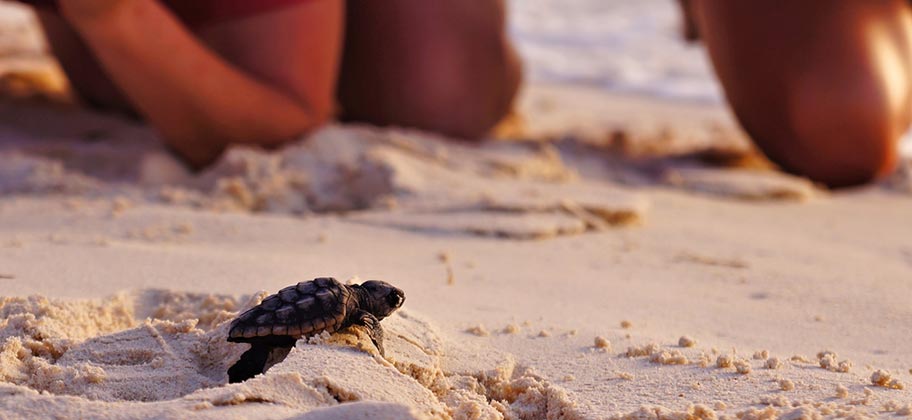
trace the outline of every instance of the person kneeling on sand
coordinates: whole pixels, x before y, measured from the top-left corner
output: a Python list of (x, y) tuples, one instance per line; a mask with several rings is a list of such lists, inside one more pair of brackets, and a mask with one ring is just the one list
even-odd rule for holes
[(520, 64), (505, 34), (505, 5), (501, 0), (21, 0), (34, 6), (49, 43), (80, 99), (95, 107), (138, 114), (157, 129), (168, 146), (195, 168), (211, 164), (230, 143), (275, 146), (297, 138), (335, 117), (374, 124), (413, 127), (465, 139), (479, 139), (508, 112), (521, 80)]
[[(479, 139), (508, 112), (520, 81), (520, 65), (505, 32), (505, 0), (19, 0), (36, 5), (49, 42), (77, 92), (91, 105), (139, 113), (158, 129), (167, 144), (195, 167), (211, 163), (228, 144), (276, 145), (294, 139), (333, 118), (424, 129), (463, 139)], [(898, 140), (912, 121), (912, 6), (908, 0), (681, 0), (690, 38), (702, 38), (735, 115), (761, 151), (784, 170), (835, 187), (871, 182), (891, 172), (896, 165)]]

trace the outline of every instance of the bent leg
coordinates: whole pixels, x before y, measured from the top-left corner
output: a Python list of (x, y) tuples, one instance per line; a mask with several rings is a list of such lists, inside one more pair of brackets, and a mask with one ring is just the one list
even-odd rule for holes
[(85, 102), (97, 108), (119, 111), (135, 115), (133, 107), (122, 92), (109, 78), (86, 44), (79, 37), (73, 28), (61, 17), (57, 14), (39, 10), (38, 16), (50, 48), (66, 74), (71, 86), (79, 98)]
[(816, 0), (812, 1), (766, 0), (743, 1), (695, 0), (694, 10), (700, 31), (729, 102), (742, 125), (762, 151), (783, 169), (835, 187), (855, 185), (871, 181), (890, 172), (895, 165), (898, 139), (909, 125), (912, 114), (911, 80), (912, 76), (912, 10), (906, 0), (865, 1), (849, 0)]
[(429, 2), (425, 0), (348, 0), (346, 23), (346, 41), (338, 94), (342, 109), (343, 118), (376, 124), (405, 126), (434, 131), (453, 136), (471, 139), (481, 137), (508, 112), (520, 81), (520, 64), (505, 34), (505, 8), (502, 0), (450, 0)]
[[(104, 71), (93, 70), (91, 76), (108, 76), (141, 114), (160, 134), (163, 141), (193, 166), (200, 167), (212, 163), (230, 144), (245, 144), (269, 147), (282, 144), (322, 125), (333, 114), (334, 92), (342, 33), (343, 3), (339, 0), (302, 1), (276, 9), (191, 28), (163, 4), (156, 1), (128, 2), (97, 19), (90, 19), (71, 13), (65, 16), (88, 46), (88, 55), (96, 58)], [(72, 54), (81, 44), (71, 49), (64, 48), (59, 54)]]

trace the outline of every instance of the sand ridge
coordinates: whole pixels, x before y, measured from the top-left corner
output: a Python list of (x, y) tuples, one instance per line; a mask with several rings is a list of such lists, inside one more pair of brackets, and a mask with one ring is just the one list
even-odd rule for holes
[[(451, 144), (446, 140), (407, 130), (380, 130), (363, 127), (329, 127), (277, 153), (244, 148), (232, 148), (214, 166), (197, 176), (190, 175), (149, 138), (149, 133), (119, 121), (71, 110), (63, 112), (38, 108), (27, 112), (9, 103), (10, 124), (29, 131), (31, 139), (0, 143), (0, 193), (24, 195), (60, 194), (121, 200), (121, 209), (141, 203), (156, 203), (220, 211), (236, 211), (303, 215), (374, 208), (400, 209), (404, 218), (415, 222), (379, 221), (390, 226), (411, 229), (429, 229), (436, 224), (441, 229), (455, 233), (501, 236), (530, 239), (580, 233), (640, 222), (648, 210), (648, 201), (633, 193), (580, 180), (555, 148), (537, 143), (493, 143), (481, 148)], [(24, 115), (32, 117), (35, 111), (65, 126), (75, 113), (84, 117), (76, 136), (38, 130)], [(78, 132), (100, 131), (106, 133), (87, 149), (73, 149), (52, 139), (62, 135), (80, 142)], [(138, 157), (139, 165), (120, 165), (124, 152)], [(426, 223), (421, 222), (421, 214), (432, 214)], [(22, 138), (22, 133), (8, 138)]]

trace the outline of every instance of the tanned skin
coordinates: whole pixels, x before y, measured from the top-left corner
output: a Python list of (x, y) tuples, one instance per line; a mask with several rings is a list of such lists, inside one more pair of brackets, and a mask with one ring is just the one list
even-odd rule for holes
[(270, 147), (295, 139), (335, 117), (378, 124), (414, 127), (469, 139), (480, 138), (508, 112), (520, 81), (520, 64), (505, 34), (503, 0), (445, 1), (430, 3), (417, 0), (315, 0), (263, 13), (189, 28), (157, 0), (58, 0), (60, 13), (38, 13), (51, 45), (79, 96), (92, 105), (140, 115), (159, 131), (166, 144), (196, 168), (212, 162), (229, 144), (253, 144)]
[(912, 8), (907, 0), (681, 0), (691, 19), (689, 34), (702, 37), (729, 103), (738, 119), (758, 147), (781, 168), (833, 187), (851, 186), (870, 182), (889, 174), (896, 166), (898, 140), (909, 126), (912, 115)]

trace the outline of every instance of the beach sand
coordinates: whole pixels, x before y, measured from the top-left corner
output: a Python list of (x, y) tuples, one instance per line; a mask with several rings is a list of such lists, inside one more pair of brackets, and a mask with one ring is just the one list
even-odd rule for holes
[[(515, 119), (498, 129), (499, 136), (477, 147), (410, 130), (333, 125), (276, 152), (236, 148), (203, 173), (191, 174), (161, 147), (152, 131), (131, 121), (37, 100), (0, 102), (0, 418), (520, 419), (725, 418), (874, 418), (912, 415), (912, 306), (911, 183), (906, 172), (878, 185), (834, 193), (775, 171), (755, 154), (721, 105), (683, 103), (538, 83), (524, 90)], [(333, 276), (343, 281), (386, 280), (406, 291), (406, 305), (385, 321), (387, 358), (380, 357), (360, 328), (300, 341), (287, 358), (264, 374), (241, 384), (227, 384), (226, 370), (248, 346), (225, 341), (228, 320), (282, 287), (321, 276)], [(52, 65), (40, 56), (31, 58), (25, 83), (56, 91), (60, 86)]]
[[(160, 148), (147, 128), (69, 108), (11, 103), (3, 105), (0, 198), (0, 314), (1, 412), (10, 418), (69, 416), (122, 418), (175, 417), (353, 418), (361, 413), (390, 418), (608, 418), (673, 412), (694, 417), (835, 414), (879, 415), (908, 412), (912, 394), (898, 386), (909, 383), (912, 260), (907, 216), (912, 210), (909, 194), (885, 184), (835, 193), (769, 170), (719, 167), (695, 156), (743, 149), (743, 138), (723, 136), (727, 116), (716, 108), (697, 109), (703, 117), (675, 118), (673, 106), (606, 95), (598, 99), (567, 88), (531, 87), (524, 104), (571, 101), (619, 109), (608, 114), (629, 124), (602, 119), (610, 131), (569, 120), (563, 138), (543, 125), (558, 114), (525, 114), (529, 141), (493, 141), (476, 148), (405, 130), (334, 126), (276, 153), (233, 149), (209, 171), (191, 176)], [(406, 308), (387, 320), (389, 360), (370, 355), (371, 345), (355, 330), (333, 343), (305, 343), (265, 375), (243, 384), (227, 385), (225, 370), (247, 346), (225, 342), (226, 323), (240, 310), (284, 286), (326, 274), (342, 279), (384, 279), (407, 291)], [(895, 387), (875, 386), (870, 378), (878, 368), (892, 372)], [(641, 122), (625, 118), (620, 108), (632, 109)], [(682, 348), (680, 336), (696, 342)]]

